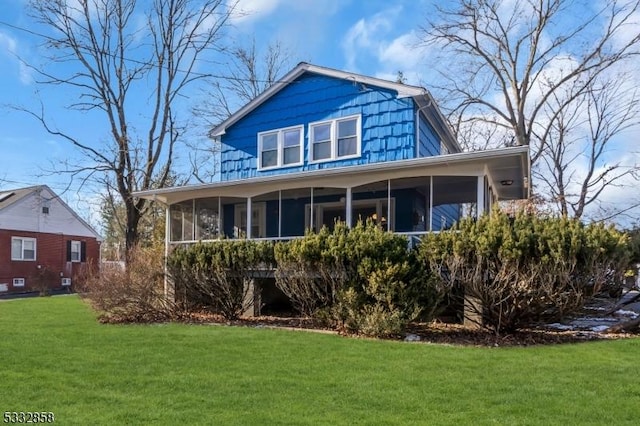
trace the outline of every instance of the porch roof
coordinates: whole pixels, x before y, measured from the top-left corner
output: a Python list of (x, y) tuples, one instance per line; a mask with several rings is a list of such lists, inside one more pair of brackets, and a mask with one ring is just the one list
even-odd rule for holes
[(388, 179), (435, 176), (487, 176), (499, 200), (525, 199), (529, 197), (530, 163), (528, 146), (519, 146), (481, 151), (458, 153), (413, 159), (305, 171), (293, 173), (256, 177), (203, 184), (182, 186), (135, 192), (133, 196), (170, 204), (194, 198), (219, 197), (251, 197), (275, 191), (306, 187), (332, 187), (341, 188), (354, 187)]

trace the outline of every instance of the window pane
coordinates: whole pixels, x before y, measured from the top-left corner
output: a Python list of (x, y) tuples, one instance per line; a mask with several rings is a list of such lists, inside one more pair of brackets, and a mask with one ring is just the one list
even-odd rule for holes
[(357, 137), (349, 137), (351, 138), (338, 139), (338, 157), (357, 154)]
[(320, 125), (317, 125), (313, 127), (313, 142), (320, 141), (326, 141), (330, 140), (330, 133), (331, 125), (329, 124), (324, 124)]
[(330, 142), (325, 142), (321, 143), (313, 143), (313, 160), (317, 160), (326, 159), (331, 157), (331, 146)]
[(286, 148), (284, 150), (284, 159), (283, 163), (286, 164), (294, 164), (300, 162), (300, 148), (301, 147), (297, 146), (296, 147)]
[(291, 147), (295, 146), (300, 145), (300, 129), (296, 129), (292, 130), (288, 130), (284, 132), (284, 147)]
[(212, 239), (217, 238), (219, 234), (218, 223), (218, 198), (208, 198), (206, 199), (200, 199), (196, 200), (196, 212), (197, 216), (196, 239)]
[(12, 248), (11, 255), (12, 259), (21, 259), (22, 257), (22, 240), (20, 239), (12, 239)]
[(34, 241), (32, 240), (23, 240), (23, 246), (24, 250), (33, 250), (34, 248)]
[(354, 136), (357, 134), (356, 129), (357, 119), (352, 119), (338, 122), (338, 138), (349, 136)]
[(180, 204), (171, 205), (170, 210), (171, 234), (170, 236), (171, 241), (182, 241), (182, 210)]
[(277, 149), (277, 133), (274, 133), (270, 134), (262, 135), (262, 151)]
[(262, 162), (261, 167), (267, 167), (276, 166), (277, 164), (277, 150), (271, 150), (269, 151), (264, 151), (262, 154)]

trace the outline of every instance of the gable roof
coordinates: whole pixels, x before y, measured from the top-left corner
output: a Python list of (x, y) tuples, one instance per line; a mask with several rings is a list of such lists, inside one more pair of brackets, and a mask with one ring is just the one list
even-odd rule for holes
[(70, 212), (70, 214), (92, 233), (98, 241), (102, 241), (102, 237), (94, 229), (94, 228), (83, 219), (65, 202), (53, 191), (46, 185), (39, 185), (28, 187), (9, 190), (4, 190), (0, 191), (0, 212), (10, 206), (18, 203), (18, 202), (35, 193), (39, 193), (45, 190), (51, 194), (66, 209)]
[(0, 210), (1, 210), (15, 203), (41, 188), (43, 186), (34, 186), (30, 187), (22, 188), (10, 190), (3, 190), (0, 194)]
[(441, 138), (459, 147), (446, 121), (428, 90), (422, 87), (409, 85), (382, 79), (301, 62), (296, 67), (275, 83), (209, 132), (209, 137), (214, 138), (225, 134), (227, 128), (233, 125), (297, 79), (305, 73), (312, 73), (344, 80), (351, 80), (355, 84), (363, 84), (396, 91), (399, 98), (412, 97), (417, 104), (420, 111), (429, 109), (434, 113), (436, 122), (432, 122), (433, 116), (424, 115), (439, 133)]

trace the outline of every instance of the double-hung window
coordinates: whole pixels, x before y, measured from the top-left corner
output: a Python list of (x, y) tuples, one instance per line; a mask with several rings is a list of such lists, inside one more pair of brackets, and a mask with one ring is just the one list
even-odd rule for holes
[(21, 261), (36, 261), (36, 238), (18, 237), (12, 237), (11, 242), (11, 259)]
[(360, 127), (360, 115), (310, 124), (310, 161), (315, 162), (325, 161), (356, 157), (360, 155), (361, 136)]
[(80, 262), (81, 256), (81, 242), (79, 241), (71, 241), (70, 248), (70, 255), (71, 253), (70, 260), (73, 262)]
[(266, 132), (262, 132), (258, 134), (259, 169), (266, 169), (279, 167), (299, 165), (303, 162), (302, 154), (303, 126), (297, 126), (295, 127), (285, 128)]

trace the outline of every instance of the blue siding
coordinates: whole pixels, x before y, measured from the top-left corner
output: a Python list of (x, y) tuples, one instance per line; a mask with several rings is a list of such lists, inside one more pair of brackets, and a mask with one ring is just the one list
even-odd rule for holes
[[(460, 217), (460, 204), (448, 204), (446, 205), (433, 206), (433, 230), (436, 231), (443, 229), (450, 229), (454, 222), (458, 221)], [(442, 222), (444, 217), (444, 223)]]
[[(410, 98), (397, 99), (394, 91), (369, 86), (363, 89), (361, 85), (354, 85), (353, 81), (306, 73), (229, 128), (222, 137), (221, 168), (221, 181), (336, 167), (415, 158), (414, 101)], [(309, 154), (309, 123), (352, 115), (361, 114), (362, 136), (361, 157), (314, 164), (308, 164)], [(296, 125), (304, 125), (304, 165), (264, 171), (257, 171), (257, 133)]]
[(418, 156), (421, 157), (435, 156), (441, 154), (441, 150), (440, 139), (431, 125), (421, 115), (419, 123), (419, 151)]

